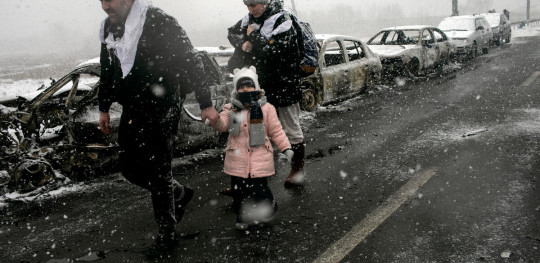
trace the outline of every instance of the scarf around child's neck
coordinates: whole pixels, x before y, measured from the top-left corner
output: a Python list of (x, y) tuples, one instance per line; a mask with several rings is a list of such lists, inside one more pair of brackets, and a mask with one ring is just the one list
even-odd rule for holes
[(238, 136), (240, 130), (240, 126), (243, 120), (241, 111), (245, 109), (249, 110), (250, 116), (250, 125), (249, 130), (250, 146), (254, 147), (265, 144), (265, 135), (264, 118), (262, 110), (262, 106), (267, 102), (266, 97), (264, 94), (264, 90), (256, 90), (258, 91), (237, 93), (237, 97), (232, 99), (233, 108), (229, 113), (229, 133), (234, 136)]

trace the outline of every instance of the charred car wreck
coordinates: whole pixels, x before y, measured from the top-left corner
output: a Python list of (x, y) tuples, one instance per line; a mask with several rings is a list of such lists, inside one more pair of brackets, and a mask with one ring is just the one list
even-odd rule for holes
[(337, 35), (327, 35), (319, 34), (316, 35), (319, 52), (319, 66), (314, 73), (303, 78), (301, 83), (303, 92), (302, 108), (307, 111), (311, 111), (315, 109), (317, 105), (324, 105), (362, 93), (368, 88), (373, 86), (380, 80), (382, 68), (378, 55), (372, 52), (368, 46), (360, 40), (349, 36)]
[[(121, 105), (114, 103), (110, 110), (113, 133), (109, 136), (100, 132), (98, 122), (99, 116), (97, 95), (100, 70), (99, 59), (94, 59), (79, 65), (72, 71), (45, 89), (13, 98), (0, 99), (1, 143), (1, 156), (0, 169), (3, 175), (0, 184), (6, 184), (5, 173), (10, 174), (11, 185), (19, 185), (13, 175), (22, 162), (42, 162), (49, 163), (56, 170), (74, 180), (82, 180), (99, 170), (114, 168), (117, 152), (117, 130), (121, 113)], [(195, 120), (198, 113), (198, 105), (192, 93), (183, 99), (183, 111), (190, 114), (182, 114), (179, 124), (179, 132), (176, 143), (177, 154), (189, 153), (205, 147), (209, 147), (219, 143), (222, 136), (209, 127)], [(231, 87), (216, 60), (207, 51), (199, 51), (204, 63), (208, 80), (212, 84), (211, 88), (213, 104), (219, 110), (229, 99)], [(15, 188), (28, 190), (28, 183), (33, 180), (35, 187), (41, 185), (34, 183), (45, 178), (37, 178), (19, 183), (27, 185)], [(39, 177), (52, 177), (49, 173), (34, 173)], [(26, 168), (27, 172), (31, 173), (32, 169)]]

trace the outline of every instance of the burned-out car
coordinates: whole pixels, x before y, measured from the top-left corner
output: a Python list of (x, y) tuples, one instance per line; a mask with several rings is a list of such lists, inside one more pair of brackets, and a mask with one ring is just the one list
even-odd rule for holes
[(301, 105), (304, 110), (309, 111), (313, 111), (318, 104), (323, 105), (364, 92), (368, 87), (372, 86), (380, 80), (382, 70), (382, 66), (378, 55), (374, 54), (366, 44), (360, 40), (353, 37), (341, 35), (317, 34), (317, 45), (319, 52), (318, 62), (319, 66), (314, 73), (303, 78), (301, 82), (303, 93), (303, 99)]
[(443, 31), (436, 27), (420, 25), (404, 26), (387, 28), (382, 30), (370, 39), (367, 44), (374, 52), (378, 54), (384, 67), (385, 75), (390, 76), (399, 75), (407, 77), (415, 77), (429, 69), (433, 68), (441, 70), (443, 65), (448, 63), (454, 56), (456, 51), (455, 46), (446, 35)]
[[(29, 148), (21, 145), (25, 141), (31, 140), (32, 144), (52, 152), (49, 156), (45, 156), (46, 160), (52, 163), (54, 168), (64, 172), (68, 175), (73, 174), (79, 168), (93, 168), (114, 162), (117, 152), (117, 130), (122, 109), (120, 104), (114, 103), (109, 112), (111, 117), (112, 135), (105, 135), (100, 131), (98, 123), (99, 115), (97, 95), (99, 83), (100, 67), (99, 59), (94, 59), (81, 64), (68, 74), (54, 82), (48, 87), (29, 94), (21, 95), (14, 98), (8, 98), (0, 99), (0, 106), (2, 130), (2, 154), (5, 155)], [(187, 114), (182, 114), (176, 144), (177, 153), (187, 153), (219, 142), (220, 138), (219, 134), (203, 123), (196, 121)], [(212, 84), (211, 89), (213, 104), (218, 110), (228, 101), (232, 84), (227, 83), (221, 70), (214, 58), (205, 51), (199, 51), (205, 65), (205, 69), (208, 79)], [(184, 107), (190, 107), (196, 102), (194, 94), (189, 94), (184, 101)], [(0, 170), (11, 170), (1, 166)]]

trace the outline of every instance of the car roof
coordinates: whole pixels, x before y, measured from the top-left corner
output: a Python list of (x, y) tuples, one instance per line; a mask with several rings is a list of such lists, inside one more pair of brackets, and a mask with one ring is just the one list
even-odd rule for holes
[(476, 14), (472, 15), (466, 15), (456, 16), (452, 16), (442, 19), (445, 20), (449, 20), (466, 19), (472, 19), (480, 17), (481, 18), (485, 19), (482, 15)]
[(381, 31), (394, 30), (419, 30), (427, 28), (434, 28), (434, 26), (426, 25), (409, 25), (407, 26), (402, 26), (390, 27), (382, 29)]
[(330, 34), (315, 34), (316, 39), (322, 41), (323, 41), (335, 38), (342, 39), (347, 39), (361, 41), (360, 39), (350, 36), (346, 35)]
[(96, 58), (91, 59), (83, 62), (76, 66), (76, 68), (84, 67), (85, 66), (98, 64), (99, 66), (100, 62), (100, 57), (96, 57)]

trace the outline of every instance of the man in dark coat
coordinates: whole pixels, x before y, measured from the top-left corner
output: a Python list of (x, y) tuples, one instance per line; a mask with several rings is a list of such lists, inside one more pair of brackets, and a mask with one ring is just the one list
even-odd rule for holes
[[(155, 7), (149, 6), (146, 0), (101, 0), (103, 10), (108, 14), (108, 18), (103, 21), (100, 32), (101, 48), (101, 74), (99, 91), (100, 129), (106, 134), (111, 134), (108, 110), (113, 102), (118, 101), (123, 107), (118, 136), (121, 151), (119, 163), (123, 176), (133, 183), (150, 191), (155, 217), (159, 229), (156, 241), (149, 252), (153, 255), (160, 255), (171, 248), (175, 240), (175, 226), (182, 218), (186, 204), (193, 198), (193, 190), (181, 185), (173, 179), (171, 165), (173, 145), (180, 114), (178, 84), (190, 83), (194, 89), (201, 108), (203, 121), (208, 119), (212, 125), (217, 121), (218, 113), (212, 106), (211, 95), (208, 87), (202, 62), (184, 31), (174, 18)], [(187, 90), (185, 84), (181, 89)]]
[(261, 88), (265, 90), (268, 102), (275, 106), (284, 129), (291, 144), (294, 155), (291, 165), (291, 170), (285, 181), (285, 187), (302, 185), (304, 177), (304, 161), (305, 151), (304, 138), (300, 124), (299, 116), (302, 93), (300, 86), (301, 53), (298, 39), (301, 33), (296, 31), (291, 15), (283, 10), (282, 4), (277, 0), (243, 0), (249, 10), (249, 14), (228, 29), (228, 39), (235, 48), (235, 54), (229, 64), (230, 70), (235, 67), (239, 68), (249, 65), (256, 66)]

